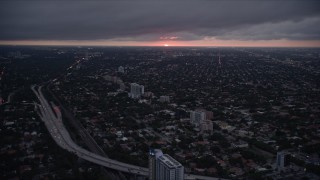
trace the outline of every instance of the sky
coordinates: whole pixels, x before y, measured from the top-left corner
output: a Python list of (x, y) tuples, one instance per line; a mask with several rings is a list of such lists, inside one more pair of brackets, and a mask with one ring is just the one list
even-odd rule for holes
[(320, 47), (320, 0), (314, 0), (54, 0), (0, 0), (0, 45), (63, 45), (132, 46), (215, 46), (292, 47)]

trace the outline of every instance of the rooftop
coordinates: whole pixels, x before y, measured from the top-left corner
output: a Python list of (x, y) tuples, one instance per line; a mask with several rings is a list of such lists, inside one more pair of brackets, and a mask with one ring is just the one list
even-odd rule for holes
[(167, 154), (163, 154), (165, 155), (159, 157), (159, 160), (166, 164), (169, 168), (177, 168), (182, 166), (180, 163)]

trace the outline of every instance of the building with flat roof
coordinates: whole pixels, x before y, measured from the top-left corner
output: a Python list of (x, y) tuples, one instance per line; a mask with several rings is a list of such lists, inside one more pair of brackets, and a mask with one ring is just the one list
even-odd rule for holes
[(129, 95), (129, 97), (136, 99), (139, 99), (144, 93), (144, 86), (142, 85), (140, 85), (136, 83), (131, 83), (130, 85), (131, 87)]
[(150, 149), (149, 152), (149, 180), (156, 180), (156, 162), (157, 158), (163, 155), (162, 151), (158, 149)]
[(196, 111), (191, 111), (190, 114), (190, 119), (191, 125), (192, 123), (195, 127), (199, 127), (201, 123), (202, 122), (206, 120), (206, 112), (203, 110), (194, 110)]
[(167, 154), (163, 154), (165, 155), (161, 156), (157, 159), (156, 168), (156, 179), (159, 180), (183, 180), (184, 178), (184, 167), (177, 161)]
[(173, 158), (167, 154), (163, 154), (161, 150), (157, 149), (151, 149), (149, 152), (149, 179), (152, 180), (183, 180), (184, 178), (184, 167), (177, 161)]

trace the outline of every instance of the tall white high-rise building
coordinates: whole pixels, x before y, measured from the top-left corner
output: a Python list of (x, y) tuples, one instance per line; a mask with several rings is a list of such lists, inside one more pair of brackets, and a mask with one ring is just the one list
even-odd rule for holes
[(162, 151), (158, 149), (150, 149), (149, 152), (149, 180), (156, 180), (156, 162), (157, 158), (158, 158), (163, 155)]
[(196, 111), (191, 111), (190, 114), (190, 119), (191, 125), (192, 123), (195, 127), (199, 127), (202, 122), (206, 120), (206, 112), (203, 110), (194, 110)]
[(177, 161), (167, 154), (163, 154), (161, 150), (155, 149), (151, 149), (149, 153), (149, 179), (152, 180), (183, 180), (184, 178), (184, 167)]
[(130, 86), (131, 84), (131, 89), (129, 95), (129, 97), (136, 99), (140, 98), (144, 93), (144, 86), (142, 85), (140, 85), (136, 83), (131, 83)]
[(164, 156), (160, 156), (157, 160), (156, 167), (156, 179), (159, 180), (183, 180), (184, 178), (184, 167), (177, 161), (170, 156), (166, 154), (162, 155)]

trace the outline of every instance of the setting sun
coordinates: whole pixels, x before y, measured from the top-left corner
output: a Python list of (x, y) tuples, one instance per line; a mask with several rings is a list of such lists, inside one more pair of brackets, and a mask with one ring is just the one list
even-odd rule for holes
[(168, 44), (164, 44), (165, 47), (170, 46)]

